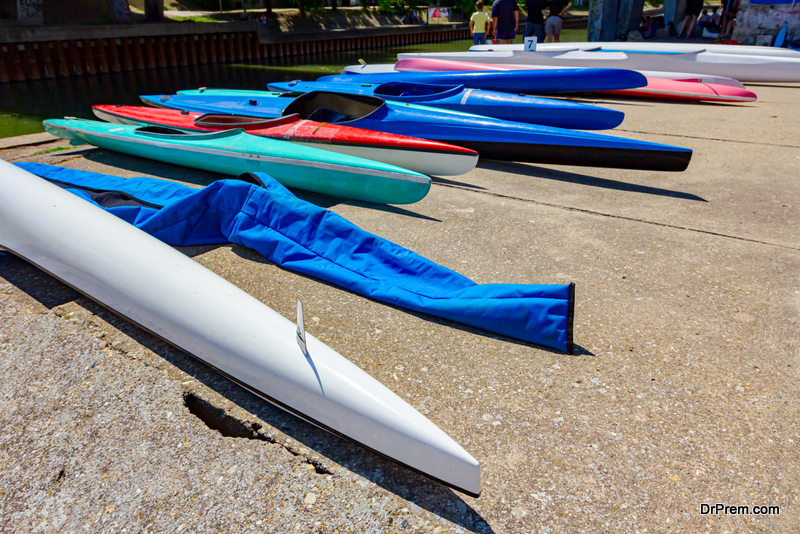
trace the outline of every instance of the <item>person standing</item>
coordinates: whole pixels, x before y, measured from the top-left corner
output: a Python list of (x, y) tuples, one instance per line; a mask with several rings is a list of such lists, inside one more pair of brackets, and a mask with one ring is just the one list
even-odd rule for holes
[(524, 37), (536, 36), (537, 43), (543, 43), (545, 40), (545, 28), (543, 12), (545, 8), (544, 0), (527, 0), (526, 4), (527, 16), (527, 20), (524, 33)]
[(502, 44), (511, 44), (516, 34), (516, 30), (519, 24), (519, 7), (516, 0), (495, 0), (492, 6), (492, 27), (495, 33), (495, 37)]
[(572, 6), (572, 1), (567, 1), (565, 6), (564, 0), (549, 0), (548, 2), (549, 14), (545, 23), (546, 37), (546, 42), (560, 42), (560, 36), (562, 29), (563, 16)]
[(486, 44), (485, 38), (487, 33), (491, 33), (491, 21), (489, 15), (484, 12), (484, 4), (482, 0), (478, 0), (476, 4), (476, 12), (472, 14), (470, 21), (470, 30), (473, 37), (473, 45)]

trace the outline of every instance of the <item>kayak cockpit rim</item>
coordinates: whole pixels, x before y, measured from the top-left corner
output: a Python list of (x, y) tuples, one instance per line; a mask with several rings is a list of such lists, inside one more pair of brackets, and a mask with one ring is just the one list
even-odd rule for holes
[(374, 113), (386, 105), (385, 99), (373, 96), (344, 94), (326, 91), (311, 91), (295, 98), (283, 111), (282, 116), (297, 114), (302, 119), (320, 122), (335, 123), (339, 124), (365, 118)]
[(244, 130), (239, 128), (212, 132), (188, 132), (183, 130), (161, 126), (146, 126), (137, 128), (133, 132), (134, 134), (149, 137), (172, 139), (177, 138), (190, 141), (195, 140), (202, 141), (230, 137), (234, 137), (244, 133)]
[(422, 100), (434, 97), (443, 97), (459, 93), (464, 89), (464, 85), (440, 85), (412, 82), (395, 81), (376, 85), (373, 95), (381, 97), (400, 97), (406, 100), (418, 99)]

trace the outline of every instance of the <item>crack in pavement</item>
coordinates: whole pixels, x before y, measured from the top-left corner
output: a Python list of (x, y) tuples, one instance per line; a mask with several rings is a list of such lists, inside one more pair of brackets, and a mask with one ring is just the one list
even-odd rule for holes
[(579, 208), (550, 203), (529, 199), (522, 198), (485, 191), (479, 191), (466, 187), (435, 182), (432, 182), (432, 185), (457, 189), (467, 191), (471, 193), (487, 195), (512, 200), (530, 203), (593, 215), (618, 219), (693, 232), (727, 238), (786, 249), (794, 251), (800, 251), (800, 247), (797, 247), (755, 239), (737, 236), (706, 230), (647, 220), (600, 212), (583, 208)]
[(649, 132), (617, 128), (615, 131), (619, 131), (638, 134), (655, 135), (684, 138), (705, 140), (723, 142), (728, 142), (769, 146), (791, 148), (800, 148), (800, 145), (792, 145), (769, 143), (752, 141), (740, 140), (713, 138), (702, 136), (693, 136), (682, 134), (673, 134)]

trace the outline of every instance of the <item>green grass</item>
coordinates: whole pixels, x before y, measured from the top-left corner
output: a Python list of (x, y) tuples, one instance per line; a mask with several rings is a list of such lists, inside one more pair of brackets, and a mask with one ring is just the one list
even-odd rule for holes
[(224, 17), (221, 19), (213, 18), (205, 16), (193, 16), (187, 17), (175, 16), (170, 18), (172, 20), (182, 22), (214, 22), (227, 21), (230, 17)]
[(39, 151), (33, 154), (32, 157), (61, 151), (68, 150), (74, 147), (69, 146), (65, 147), (61, 146), (63, 147), (56, 147)]

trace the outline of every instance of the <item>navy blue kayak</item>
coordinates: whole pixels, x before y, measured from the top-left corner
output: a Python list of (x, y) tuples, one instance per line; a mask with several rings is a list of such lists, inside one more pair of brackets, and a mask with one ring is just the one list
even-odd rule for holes
[(392, 102), (411, 103), (469, 113), (506, 120), (572, 129), (591, 130), (613, 129), (624, 120), (624, 112), (596, 106), (567, 101), (493, 91), (466, 88), (462, 85), (440, 85), (404, 82), (390, 82), (378, 84), (357, 83), (307, 82), (298, 80), (290, 82), (270, 83), (267, 88), (272, 91), (295, 92), (325, 91), (376, 96)]
[(444, 142), (476, 150), (482, 158), (507, 161), (664, 171), (684, 171), (693, 155), (691, 149), (593, 133), (502, 120), (414, 104), (390, 103), (377, 97), (315, 91), (298, 96), (294, 93), (286, 93), (280, 96), (265, 92), (263, 97), (198, 95), (192, 94), (141, 96), (146, 104), (202, 113), (228, 114), (270, 118), (298, 114), (300, 118)]
[(569, 92), (588, 92), (629, 89), (647, 86), (646, 77), (635, 71), (619, 69), (587, 68), (585, 69), (552, 69), (530, 70), (488, 71), (402, 72), (380, 73), (369, 73), (349, 75), (330, 75), (319, 78), (317, 82), (336, 83), (369, 83), (406, 82), (449, 85), (463, 85), (470, 88), (521, 94), (545, 94)]

